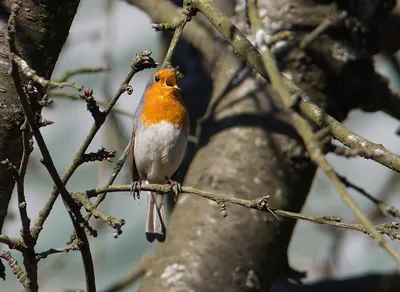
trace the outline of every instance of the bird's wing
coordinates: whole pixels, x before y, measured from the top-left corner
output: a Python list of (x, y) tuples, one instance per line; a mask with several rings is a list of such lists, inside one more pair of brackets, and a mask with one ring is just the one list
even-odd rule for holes
[(136, 165), (134, 155), (135, 137), (135, 126), (132, 132), (132, 135), (130, 143), (130, 166), (132, 181), (138, 181), (139, 179), (139, 174)]

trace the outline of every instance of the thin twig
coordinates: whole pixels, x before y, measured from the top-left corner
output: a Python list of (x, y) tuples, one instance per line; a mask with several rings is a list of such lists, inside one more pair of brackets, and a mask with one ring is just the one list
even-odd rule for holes
[[(27, 213), (27, 205), (25, 197), (24, 184), (24, 179), (29, 158), (29, 156), (32, 150), (29, 144), (29, 139), (27, 127), (27, 122), (31, 122), (35, 120), (31, 111), (31, 117), (26, 116), (25, 122), (21, 128), (22, 132), (23, 146), (23, 156), (21, 162), (19, 171), (11, 172), (12, 173), (17, 185), (18, 206), (22, 227), (21, 234), (24, 246), (24, 249), (22, 250), (24, 267), (26, 272), (24, 274), (16, 261), (12, 258), (10, 253), (8, 253), (8, 261), (18, 279), (23, 285), (28, 292), (34, 292), (38, 291), (37, 263), (34, 258), (35, 251), (34, 249), (36, 242), (32, 237), (30, 233), (30, 219)], [(27, 116), (26, 107), (28, 104), (28, 99), (24, 92), (21, 82), (16, 62), (13, 58), (17, 52), (15, 44), (16, 26), (16, 20), (18, 12), (22, 6), (20, 2), (14, 2), (11, 7), (11, 13), (8, 22), (8, 31), (7, 38), (10, 54), (9, 56), (11, 65), (10, 69), (12, 78), (13, 78), (17, 92), (20, 98), (22, 106)], [(24, 102), (21, 100), (25, 98)]]
[(190, 2), (185, 0), (183, 4), (182, 16), (180, 20), (178, 22), (169, 24), (155, 24), (151, 25), (157, 30), (170, 30), (175, 29), (174, 34), (161, 67), (161, 68), (165, 68), (169, 66), (170, 65), (170, 61), (176, 45), (182, 33), (183, 29), (188, 21), (190, 21), (193, 14), (193, 10), (191, 5)]
[(300, 43), (298, 47), (304, 50), (321, 35), (325, 32), (330, 28), (340, 23), (344, 20), (347, 15), (346, 11), (341, 13), (327, 18), (323, 21), (311, 32), (305, 36), (304, 37)]
[(355, 190), (359, 193), (364, 196), (376, 205), (382, 213), (386, 216), (390, 215), (391, 216), (396, 218), (400, 218), (400, 211), (396, 208), (393, 206), (389, 205), (383, 201), (379, 199), (376, 198), (367, 192), (362, 188), (351, 182), (345, 177), (340, 175), (338, 175), (338, 176), (342, 182), (346, 187), (351, 188)]
[[(48, 95), (54, 97), (61, 97), (68, 98), (74, 100), (78, 100), (83, 101), (83, 99), (78, 95), (70, 94), (72, 93), (54, 91), (50, 91), (49, 93), (48, 91)], [(112, 113), (113, 112), (126, 116), (130, 118), (133, 118), (134, 116), (132, 112), (127, 111), (113, 107), (112, 109)], [(107, 104), (103, 102), (99, 101), (96, 101), (98, 105), (102, 106), (103, 108), (107, 106)]]
[(52, 248), (46, 251), (36, 254), (35, 258), (36, 258), (37, 261), (47, 258), (47, 256), (58, 253), (67, 253), (70, 251), (80, 250), (82, 243), (82, 241), (78, 239), (75, 239), (69, 244), (64, 247), (54, 249)]
[[(330, 143), (329, 147), (329, 151), (330, 151), (339, 156), (342, 156), (346, 158), (351, 158), (359, 156), (369, 159), (374, 157), (383, 155), (383, 153), (379, 151), (373, 150), (369, 150), (365, 148), (358, 148), (352, 149), (342, 146), (335, 145)], [(330, 132), (330, 130), (328, 127), (328, 131)]]
[(125, 220), (123, 219), (118, 219), (112, 216), (106, 215), (101, 212), (96, 208), (94, 204), (91, 203), (89, 199), (85, 194), (81, 193), (72, 193), (71, 195), (74, 200), (80, 203), (84, 207), (86, 211), (91, 213), (95, 218), (99, 218), (106, 222), (109, 226), (113, 228), (120, 234), (121, 232), (121, 227), (125, 224)]
[(30, 79), (38, 83), (44, 87), (50, 86), (55, 87), (61, 88), (68, 87), (73, 88), (78, 90), (82, 90), (84, 87), (81, 85), (77, 85), (73, 82), (60, 82), (52, 80), (46, 80), (46, 79), (42, 77), (37, 75), (35, 70), (31, 69), (25, 60), (24, 60), (20, 57), (14, 54), (13, 58), (18, 66), (20, 71), (21, 72)]
[(33, 145), (30, 143), (29, 132), (26, 118), (25, 121), (21, 128), (22, 133), (23, 151), (22, 159), (21, 160), (19, 172), (17, 177), (15, 177), (17, 185), (18, 203), (19, 210), (22, 224), (22, 237), (25, 243), (29, 245), (31, 243), (35, 244), (33, 239), (30, 233), (30, 219), (27, 213), (27, 205), (25, 197), (24, 184), (25, 176), (30, 154), (33, 150)]
[(108, 72), (110, 68), (106, 67), (102, 66), (103, 67), (92, 67), (94, 68), (87, 67), (79, 68), (75, 70), (69, 71), (67, 71), (61, 76), (54, 81), (58, 82), (65, 82), (72, 77), (76, 75), (83, 74), (90, 74), (104, 72)]

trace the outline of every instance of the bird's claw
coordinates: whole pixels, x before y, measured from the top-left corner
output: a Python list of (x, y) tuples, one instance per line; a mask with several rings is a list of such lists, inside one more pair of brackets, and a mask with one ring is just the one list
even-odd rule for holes
[(174, 194), (174, 199), (175, 203), (178, 197), (182, 192), (182, 188), (180, 183), (171, 179), (168, 179), (168, 183), (170, 184)]
[(141, 181), (134, 181), (133, 183), (132, 181), (131, 190), (131, 194), (132, 194), (134, 199), (136, 199), (136, 197), (139, 201), (140, 197), (141, 183)]

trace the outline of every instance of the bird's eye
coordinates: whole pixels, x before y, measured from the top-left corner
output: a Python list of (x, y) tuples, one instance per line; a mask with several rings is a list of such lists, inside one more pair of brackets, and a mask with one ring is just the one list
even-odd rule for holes
[(160, 77), (159, 76), (155, 76), (154, 79), (155, 82), (159, 82), (160, 81)]

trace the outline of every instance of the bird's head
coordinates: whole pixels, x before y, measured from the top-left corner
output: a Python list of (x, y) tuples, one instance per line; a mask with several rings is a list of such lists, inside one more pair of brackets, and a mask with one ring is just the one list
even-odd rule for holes
[(177, 85), (177, 71), (178, 67), (174, 68), (164, 69), (162, 69), (156, 72), (152, 75), (152, 79), (148, 82), (153, 86), (161, 87), (161, 89), (165, 89), (180, 90), (180, 89)]

